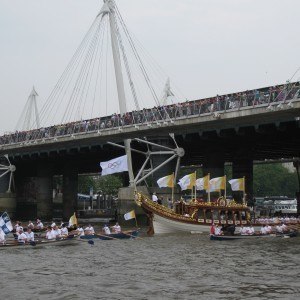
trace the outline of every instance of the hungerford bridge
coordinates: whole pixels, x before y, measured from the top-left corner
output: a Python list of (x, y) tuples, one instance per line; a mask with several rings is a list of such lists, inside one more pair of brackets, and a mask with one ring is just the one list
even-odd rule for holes
[(63, 175), (63, 217), (68, 218), (77, 207), (78, 174), (99, 173), (99, 163), (127, 153), (129, 167), (129, 185), (134, 186), (143, 185), (146, 178), (152, 176), (153, 180), (171, 173), (175, 171), (176, 175), (180, 166), (202, 165), (204, 174), (209, 173), (211, 177), (224, 176), (224, 164), (230, 162), (232, 166), (233, 179), (245, 176), (248, 201), (253, 198), (253, 163), (269, 161), (294, 161), (294, 165), (299, 169), (300, 145), (300, 83), (292, 78), (284, 84), (189, 101), (180, 101), (175, 92), (171, 89), (169, 79), (164, 86), (166, 78), (150, 57), (151, 66), (146, 66), (145, 61), (149, 56), (130, 33), (114, 0), (105, 0), (102, 8), (40, 112), (38, 113), (36, 101), (37, 93), (33, 88), (15, 132), (0, 136), (0, 210), (6, 210), (13, 214), (19, 209), (26, 213), (22, 216), (34, 217), (31, 210), (34, 205), (37, 216), (51, 219), (53, 210), (53, 175)]

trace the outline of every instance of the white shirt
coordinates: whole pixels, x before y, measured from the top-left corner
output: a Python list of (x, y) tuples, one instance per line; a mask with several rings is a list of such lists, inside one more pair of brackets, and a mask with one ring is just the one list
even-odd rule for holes
[(279, 225), (277, 226), (276, 227), (276, 231), (280, 233), (284, 232), (283, 231), (282, 227)]
[(38, 222), (40, 223), (37, 223), (36, 227), (39, 229), (43, 229), (43, 227), (44, 227), (42, 222)]
[(215, 235), (221, 235), (221, 229), (219, 227), (215, 227)]
[(47, 231), (46, 234), (46, 239), (52, 240), (50, 239), (55, 239), (55, 235), (53, 235), (52, 231)]
[(111, 232), (108, 226), (104, 226), (106, 227), (103, 227), (103, 229), (106, 235), (107, 234), (111, 234)]
[(271, 233), (272, 231), (272, 227), (269, 225), (267, 225), (266, 228), (267, 233)]
[(121, 228), (120, 225), (114, 225), (113, 228), (116, 233), (120, 233), (121, 232)]
[(80, 228), (77, 228), (77, 230), (80, 236), (84, 236), (85, 235), (84, 231), (82, 227), (78, 227)]
[(53, 236), (55, 236), (55, 238), (60, 236), (61, 234), (61, 230), (59, 229), (52, 229), (52, 231), (51, 231)]
[(27, 240), (30, 241), (34, 241), (34, 232), (31, 231), (30, 233), (28, 232), (25, 233), (27, 237)]
[(267, 232), (266, 227), (262, 227), (260, 231), (262, 235), (263, 234), (267, 234)]
[(61, 230), (61, 235), (68, 235), (68, 231), (67, 227), (62, 227)]
[(5, 240), (5, 234), (1, 228), (0, 230), (0, 242), (4, 242)]
[(245, 227), (240, 227), (239, 233), (242, 235), (243, 235), (247, 232), (246, 231)]
[(157, 202), (158, 201), (158, 197), (154, 194), (152, 196), (152, 200), (153, 202)]
[(90, 227), (86, 227), (85, 230), (86, 231), (90, 233), (88, 234), (94, 234), (95, 232), (93, 227), (91, 225)]
[(27, 235), (23, 232), (20, 234), (19, 234), (18, 238), (18, 242), (21, 242), (25, 243), (26, 239), (27, 239)]
[(23, 230), (23, 227), (18, 225), (16, 225), (15, 228), (17, 233), (20, 231), (18, 230)]
[(32, 223), (33, 222), (29, 223), (27, 227), (33, 229), (34, 228), (34, 224)]

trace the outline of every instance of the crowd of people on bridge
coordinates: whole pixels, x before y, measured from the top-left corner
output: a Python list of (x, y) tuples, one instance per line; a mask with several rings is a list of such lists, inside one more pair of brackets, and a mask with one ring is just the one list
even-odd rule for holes
[(236, 93), (224, 95), (218, 95), (214, 97), (156, 107), (128, 112), (122, 115), (116, 113), (110, 116), (79, 121), (26, 131), (18, 131), (0, 136), (0, 145), (20, 143), (29, 143), (36, 140), (54, 139), (63, 136), (73, 136), (77, 134), (83, 134), (89, 132), (99, 132), (106, 129), (113, 128), (121, 128), (125, 126), (137, 126), (143, 124), (150, 126), (154, 123), (166, 122), (182, 118), (210, 113), (239, 109), (246, 107), (254, 107), (260, 105), (271, 105), (274, 103), (290, 101), (294, 99), (300, 98), (300, 82), (298, 82), (252, 90)]

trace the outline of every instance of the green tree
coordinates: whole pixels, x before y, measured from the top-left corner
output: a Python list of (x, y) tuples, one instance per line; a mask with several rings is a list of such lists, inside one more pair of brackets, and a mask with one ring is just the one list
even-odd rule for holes
[(89, 176), (83, 175), (78, 177), (78, 191), (79, 193), (88, 194), (90, 193), (90, 188), (93, 188), (93, 192), (96, 193), (100, 191), (104, 194), (109, 195), (117, 195), (118, 193), (119, 188), (123, 187), (122, 181), (120, 177), (116, 175), (98, 176)]
[(104, 176), (98, 177), (96, 185), (98, 191), (102, 191), (104, 194), (109, 195), (117, 195), (118, 193), (119, 187), (120, 189), (123, 185), (121, 178), (115, 175), (108, 175)]
[(253, 174), (254, 175), (253, 188), (254, 195), (262, 197), (265, 196), (281, 196), (279, 195), (285, 196), (294, 197), (297, 190), (298, 189), (297, 176), (295, 172), (291, 173), (281, 164), (264, 164), (260, 165), (254, 165)]
[(89, 194), (90, 192), (90, 188), (93, 188), (93, 191), (96, 192), (97, 186), (97, 182), (94, 177), (95, 176), (90, 176), (82, 175), (78, 177), (78, 192), (84, 194)]

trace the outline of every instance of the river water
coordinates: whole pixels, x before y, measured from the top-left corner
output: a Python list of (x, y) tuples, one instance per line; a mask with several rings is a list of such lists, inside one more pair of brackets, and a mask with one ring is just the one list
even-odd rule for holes
[(216, 241), (210, 241), (207, 235), (190, 235), (170, 235), (147, 237), (135, 240), (96, 241), (93, 247), (86, 242), (79, 242), (75, 245), (65, 246), (54, 246), (42, 249), (36, 248), (1, 250), (0, 254), (1, 268), (0, 279), (1, 299), (138, 299), (300, 299), (300, 238), (285, 239), (281, 238), (269, 238), (256, 240)]

